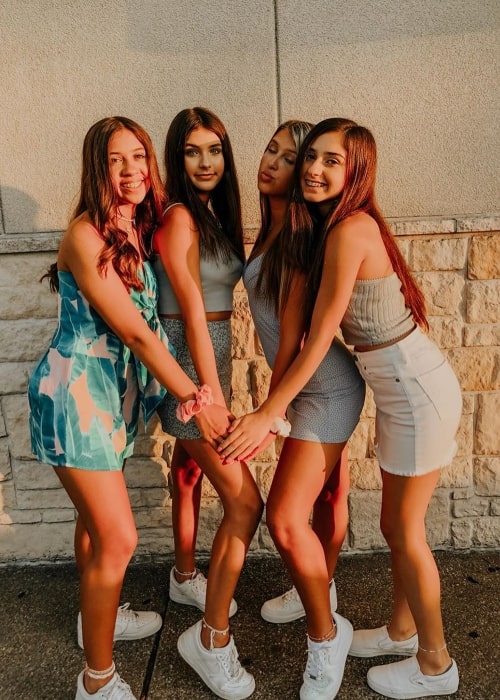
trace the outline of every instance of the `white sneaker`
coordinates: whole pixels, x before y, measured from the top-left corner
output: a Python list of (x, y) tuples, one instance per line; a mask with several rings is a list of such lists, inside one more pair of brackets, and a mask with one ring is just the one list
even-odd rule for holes
[[(130, 603), (126, 603), (118, 608), (114, 634), (114, 641), (131, 640), (140, 639), (151, 635), (157, 632), (160, 628), (162, 624), (162, 618), (158, 613), (151, 611), (145, 611), (137, 612), (130, 609)], [(79, 611), (77, 622), (77, 634), (78, 644), (83, 650), (83, 643), (81, 614)]]
[[(176, 580), (173, 567), (170, 572), (170, 579), (169, 596), (172, 601), (179, 604), (194, 606), (203, 612), (205, 611), (207, 583), (207, 580), (203, 573), (196, 569), (193, 577), (180, 583)], [(238, 607), (235, 600), (231, 599), (229, 614), (231, 618), (237, 611)]]
[(91, 694), (86, 691), (83, 683), (84, 671), (79, 674), (77, 681), (77, 691), (75, 700), (137, 700), (130, 687), (127, 683), (120, 678), (119, 674), (115, 672), (110, 681), (95, 693)]
[(308, 637), (308, 660), (303, 677), (304, 681), (300, 690), (300, 700), (333, 700), (337, 695), (342, 681), (347, 654), (351, 643), (353, 630), (351, 623), (336, 613), (333, 616), (336, 626), (337, 633), (334, 639), (328, 642), (314, 643)]
[(383, 626), (378, 628), (365, 630), (355, 630), (349, 653), (350, 656), (367, 658), (385, 655), (393, 655), (408, 656), (415, 655), (418, 650), (418, 635), (415, 634), (406, 640), (397, 641), (391, 639), (388, 633), (387, 626)]
[(201, 620), (180, 635), (177, 644), (178, 650), (181, 656), (196, 672), (204, 682), (217, 696), (226, 700), (243, 700), (248, 697), (254, 692), (255, 684), (253, 676), (244, 669), (239, 662), (237, 650), (232, 635), (227, 646), (210, 650), (205, 649), (201, 642), (202, 621)]
[[(273, 623), (285, 623), (293, 621), (305, 616), (305, 611), (298, 593), (294, 585), (293, 587), (283, 594), (264, 603), (261, 608), (261, 615), (264, 620)], [(333, 578), (330, 583), (330, 600), (332, 614), (337, 610), (337, 599), (335, 583)]]
[(440, 675), (432, 676), (422, 674), (416, 656), (389, 664), (370, 668), (367, 675), (367, 684), (375, 691), (387, 697), (403, 700), (453, 694), (458, 690), (459, 682), (459, 676), (457, 666), (454, 659), (450, 668)]

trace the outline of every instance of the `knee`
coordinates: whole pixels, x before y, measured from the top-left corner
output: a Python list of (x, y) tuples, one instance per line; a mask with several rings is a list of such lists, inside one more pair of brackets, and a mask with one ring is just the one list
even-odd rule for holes
[(106, 565), (113, 569), (120, 570), (125, 570), (131, 559), (137, 546), (138, 540), (137, 529), (133, 526), (126, 527), (124, 526), (107, 535), (102, 544), (101, 556)]
[(413, 520), (408, 522), (395, 518), (388, 518), (382, 515), (380, 523), (381, 531), (392, 553), (404, 552), (406, 555), (412, 551), (417, 551), (421, 545), (426, 543), (425, 522), (420, 523)]
[(401, 542), (402, 530), (402, 524), (394, 513), (389, 513), (382, 509), (380, 520), (380, 529), (382, 534), (388, 545), (391, 549), (395, 548)]
[(256, 528), (263, 514), (264, 504), (259, 492), (255, 490), (244, 500), (243, 509), (246, 519)]
[(342, 488), (339, 484), (332, 486), (328, 484), (323, 487), (314, 505), (318, 507), (330, 509), (338, 508), (343, 505), (347, 505), (348, 493), (348, 489)]
[(185, 492), (193, 490), (198, 485), (196, 484), (201, 483), (202, 471), (194, 459), (187, 459), (185, 463), (182, 464), (172, 465), (171, 470), (172, 479), (179, 491)]
[(258, 490), (253, 490), (244, 496), (234, 501), (226, 512), (233, 521), (239, 523), (242, 528), (250, 530), (254, 532), (262, 516), (264, 504)]
[(294, 532), (296, 526), (293, 517), (288, 517), (288, 512), (279, 511), (273, 508), (268, 508), (266, 511), (266, 523), (273, 541), (280, 550), (286, 550), (293, 546)]

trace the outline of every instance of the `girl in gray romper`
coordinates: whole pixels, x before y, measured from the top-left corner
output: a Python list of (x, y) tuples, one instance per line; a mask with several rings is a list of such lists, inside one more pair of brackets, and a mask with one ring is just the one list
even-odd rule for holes
[[(266, 147), (259, 166), (257, 182), (260, 195), (261, 227), (251, 255), (243, 275), (254, 320), (268, 364), (273, 367), (279, 343), (280, 327), (279, 320), (272, 303), (267, 300), (261, 289), (267, 263), (274, 253), (267, 254), (284, 222), (287, 201), (291, 187), (296, 156), (302, 141), (313, 125), (300, 120), (289, 120), (279, 125)], [(338, 413), (342, 402), (338, 400), (342, 388), (338, 384), (332, 392), (335, 372), (347, 366), (346, 380), (352, 371), (352, 362), (345, 355), (340, 344), (336, 344), (329, 355), (330, 367), (326, 370), (328, 362), (323, 363), (314, 379), (289, 407), (288, 415), (292, 423), (291, 436), (305, 441), (338, 442), (339, 427), (347, 422), (349, 432), (351, 427), (345, 413), (325, 422), (325, 416)], [(330, 582), (330, 600), (332, 613), (336, 610), (337, 600), (334, 574), (348, 524), (349, 469), (346, 446), (339, 461), (333, 468), (330, 476), (313, 506), (312, 525), (322, 544)], [(305, 616), (305, 609), (294, 585), (283, 594), (266, 601), (261, 607), (261, 615), (268, 622), (280, 624), (290, 622)], [(358, 407), (352, 406), (353, 421), (356, 420)], [(314, 389), (314, 384), (321, 386), (318, 394)]]
[[(167, 133), (165, 149), (166, 189), (171, 204), (166, 209), (162, 224), (154, 236), (155, 266), (159, 287), (159, 316), (179, 363), (196, 384), (211, 387), (215, 403), (228, 407), (231, 377), (231, 317), (234, 286), (240, 277), (244, 256), (238, 184), (229, 138), (220, 119), (206, 108), (184, 109), (174, 118)], [(238, 462), (230, 471), (225, 467), (214, 449), (203, 439), (193, 421), (184, 424), (173, 398), (168, 396), (158, 410), (164, 431), (177, 438), (171, 462), (173, 527), (175, 546), (175, 564), (170, 573), (170, 598), (175, 602), (196, 606), (204, 612), (204, 617), (181, 635), (178, 641), (179, 652), (215, 694), (236, 700), (250, 696), (255, 686), (253, 676), (240, 665), (233, 638), (229, 633), (229, 617), (237, 611), (233, 595), (248, 547), (262, 514), (262, 500), (252, 475), (245, 463)], [(195, 565), (195, 548), (203, 472), (208, 477), (221, 499), (224, 513), (213, 543), (208, 582)]]
[[(305, 614), (309, 638), (309, 655), (301, 691), (301, 699), (334, 697), (340, 683), (352, 631), (350, 623), (335, 612), (334, 587), (330, 583), (331, 533), (336, 524), (331, 506), (327, 510), (329, 518), (317, 518), (317, 512), (321, 499), (329, 497), (342, 507), (347, 497), (346, 489), (338, 486), (341, 454), (359, 419), (365, 396), (365, 386), (351, 354), (337, 338), (329, 343), (324, 357), (307, 383), (285, 408), (290, 424), (290, 434), (284, 441), (266, 506), (266, 520), (274, 541), (284, 560), (294, 584), (292, 590), (264, 604), (261, 612), (264, 618), (274, 622), (283, 622)], [(294, 281), (290, 304), (280, 314), (278, 297), (283, 249), (290, 242), (285, 238), (283, 227), (299, 144), (308, 130), (292, 124), (284, 124), (273, 136), (261, 161), (258, 184), (261, 196), (270, 208), (263, 207), (263, 226), (243, 276), (253, 318), (267, 361), (273, 369), (270, 394), (300, 350), (305, 328), (301, 310), (304, 294), (303, 277)], [(317, 685), (324, 682), (318, 672), (317, 653), (322, 654), (326, 650), (333, 660), (328, 664), (334, 667), (335, 685), (327, 684), (326, 695), (317, 695)], [(259, 419), (260, 410), (242, 420), (242, 424), (253, 417)], [(281, 420), (273, 427), (266, 423), (265, 431), (279, 427)], [(273, 419), (282, 415), (281, 410), (268, 417)], [(335, 551), (335, 561), (341, 545), (339, 541)], [(312, 526), (309, 521), (312, 509), (314, 514)], [(298, 130), (300, 135), (296, 140), (293, 136)], [(339, 646), (342, 652), (340, 659), (337, 653)]]

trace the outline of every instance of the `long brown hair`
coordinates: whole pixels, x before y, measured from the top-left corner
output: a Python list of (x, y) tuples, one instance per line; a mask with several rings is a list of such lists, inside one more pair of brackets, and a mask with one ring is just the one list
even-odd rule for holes
[[(135, 122), (125, 117), (116, 116), (102, 119), (93, 125), (86, 134), (83, 145), (82, 156), (81, 187), (78, 201), (69, 222), (86, 212), (103, 240), (103, 246), (97, 262), (98, 271), (103, 274), (106, 265), (110, 262), (128, 289), (142, 290), (144, 285), (138, 273), (142, 258), (149, 256), (151, 237), (154, 230), (159, 223), (166, 203), (166, 199), (152, 142), (146, 131)], [(113, 134), (123, 129), (132, 132), (144, 147), (149, 171), (150, 187), (143, 201), (137, 205), (135, 212), (135, 222), (140, 252), (128, 241), (127, 235), (116, 226), (114, 222), (117, 204), (116, 194), (110, 176), (109, 166), (108, 145)], [(44, 277), (48, 277), (51, 289), (58, 290), (57, 263), (54, 263)]]
[[(374, 137), (368, 129), (348, 119), (330, 118), (320, 122), (309, 132), (299, 152), (294, 173), (294, 184), (283, 235), (283, 240), (288, 244), (282, 247), (284, 266), (282, 281), (278, 293), (278, 302), (281, 307), (287, 299), (294, 270), (298, 270), (307, 274), (307, 285), (305, 305), (306, 319), (310, 318), (321, 279), (326, 241), (333, 228), (348, 217), (356, 213), (364, 212), (370, 215), (377, 223), (392, 266), (400, 281), (405, 301), (417, 323), (428, 330), (425, 300), (401, 253), (394, 237), (377, 204), (375, 197), (375, 183), (377, 155)], [(301, 187), (301, 174), (306, 154), (317, 137), (329, 132), (342, 133), (344, 147), (346, 151), (345, 172), (345, 185), (339, 197), (332, 201), (331, 209), (324, 219), (319, 219), (316, 207), (307, 204), (303, 197)]]
[[(227, 261), (232, 253), (244, 261), (244, 251), (240, 195), (237, 174), (230, 140), (224, 125), (217, 115), (203, 107), (185, 108), (175, 116), (169, 127), (166, 138), (164, 156), (165, 160), (166, 178), (165, 186), (169, 202), (176, 202), (184, 204), (191, 214), (198, 229), (202, 254), (209, 257)], [(213, 132), (220, 139), (224, 161), (224, 174), (217, 186), (210, 192), (209, 207), (201, 200), (196, 189), (186, 173), (184, 161), (185, 144), (190, 132), (201, 127)]]
[[(281, 255), (280, 233), (271, 244), (262, 259), (256, 287), (258, 293), (262, 293), (267, 300), (274, 304), (277, 310), (277, 300), (273, 291), (279, 288), (282, 270)], [(293, 140), (298, 153), (305, 138), (313, 126), (310, 122), (295, 119), (291, 119), (280, 124), (275, 131), (269, 141), (269, 144), (280, 131), (286, 130)], [(254, 246), (257, 247), (266, 240), (270, 230), (271, 222), (270, 197), (261, 193), (259, 197), (261, 216), (261, 225)]]

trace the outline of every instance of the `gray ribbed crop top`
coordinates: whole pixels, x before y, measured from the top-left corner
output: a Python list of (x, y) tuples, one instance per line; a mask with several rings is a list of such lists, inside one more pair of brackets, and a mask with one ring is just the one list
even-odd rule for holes
[(415, 324), (411, 311), (406, 305), (401, 289), (401, 282), (395, 272), (385, 278), (357, 280), (354, 286), (353, 292), (343, 319), (340, 325), (346, 344), (363, 347), (382, 344), (400, 337), (412, 329)]
[[(206, 312), (233, 311), (233, 295), (234, 287), (242, 275), (243, 262), (236, 256), (232, 254), (228, 262), (205, 258), (200, 250), (200, 276)], [(155, 255), (152, 262), (158, 284), (158, 313), (164, 315), (180, 314), (181, 311), (176, 297), (159, 255)], [(175, 206), (180, 206), (180, 203), (174, 203), (169, 205), (165, 211)]]
[[(236, 256), (232, 256), (227, 263), (200, 257), (200, 275), (206, 312), (229, 311), (233, 310), (233, 290), (241, 275), (242, 263)], [(180, 314), (181, 310), (159, 255), (156, 255), (153, 261), (153, 267), (158, 281), (158, 313), (163, 315)]]

